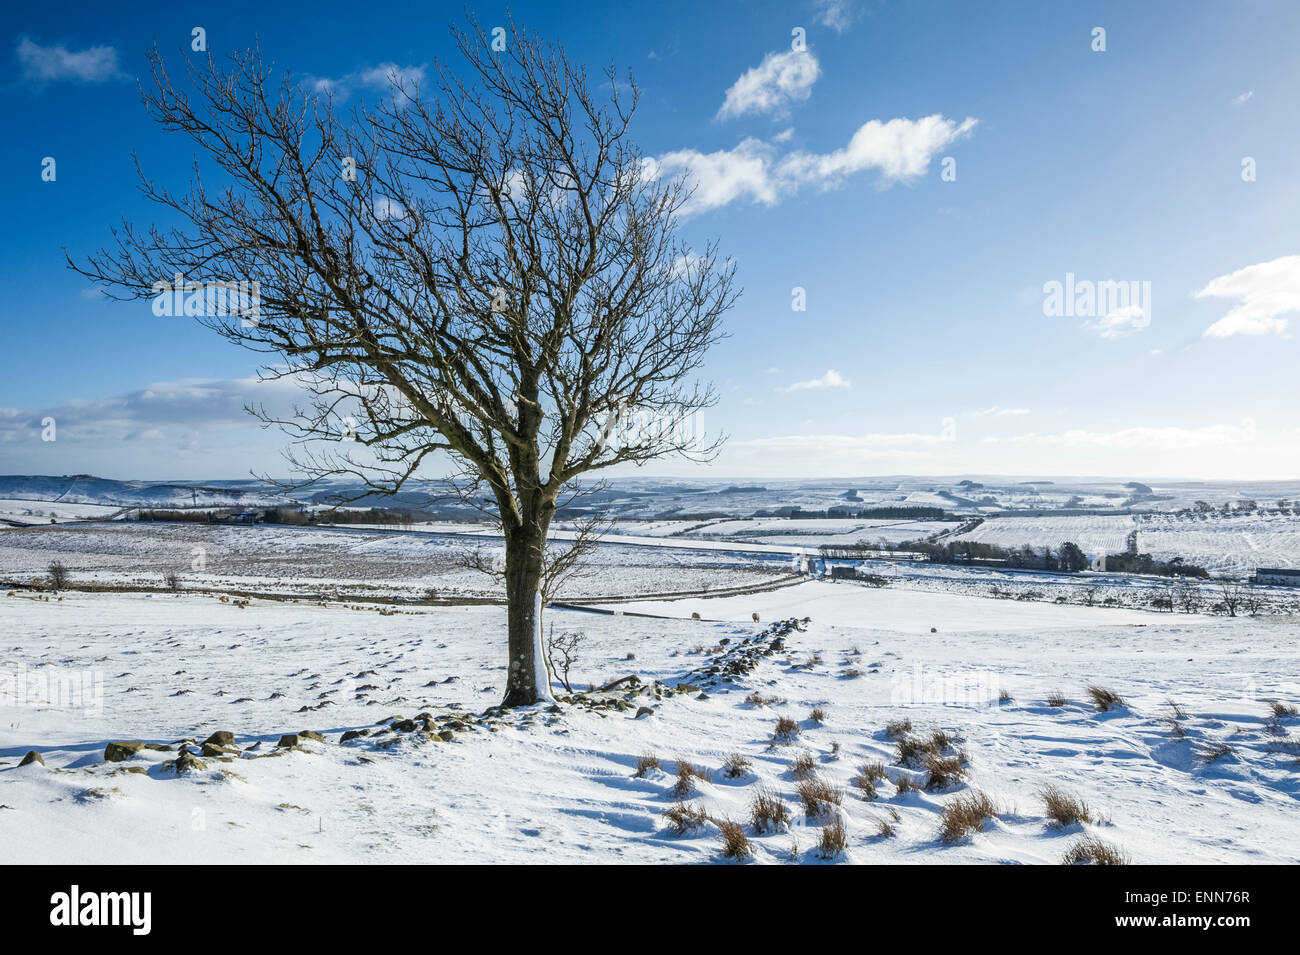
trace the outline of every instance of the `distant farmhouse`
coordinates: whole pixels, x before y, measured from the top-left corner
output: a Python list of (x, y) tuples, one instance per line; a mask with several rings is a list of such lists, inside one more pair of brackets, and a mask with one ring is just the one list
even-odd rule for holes
[(1300, 569), (1258, 568), (1255, 574), (1254, 583), (1266, 585), (1275, 585), (1295, 587), (1300, 587)]

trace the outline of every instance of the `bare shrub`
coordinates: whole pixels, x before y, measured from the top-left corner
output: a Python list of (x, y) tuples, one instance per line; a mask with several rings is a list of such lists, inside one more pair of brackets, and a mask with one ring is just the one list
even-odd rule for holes
[(1068, 699), (1063, 693), (1057, 692), (1051, 692), (1046, 698), (1047, 705), (1051, 707), (1065, 707), (1068, 703)]
[(1273, 716), (1278, 719), (1293, 717), (1300, 715), (1300, 711), (1296, 706), (1285, 704), (1277, 700), (1272, 700), (1269, 705)]
[(887, 819), (882, 818), (877, 820), (877, 824), (876, 833), (878, 837), (885, 838), (891, 838), (897, 835), (896, 827)]
[(1063, 865), (1089, 864), (1094, 865), (1127, 865), (1130, 861), (1126, 853), (1117, 847), (1091, 836), (1081, 838), (1070, 845), (1061, 861)]
[(820, 707), (814, 707), (810, 713), (810, 720), (815, 723), (822, 724), (826, 721), (826, 712), (824, 708)]
[(677, 779), (674, 785), (674, 793), (680, 801), (695, 791), (695, 780), (710, 782), (709, 772), (679, 757), (676, 761)]
[(47, 570), (51, 587), (56, 592), (65, 588), (69, 578), (69, 573), (67, 567), (60, 561), (55, 560), (49, 564)]
[(1005, 705), (1013, 702), (1013, 697), (1008, 690), (1002, 689), (999, 694), (999, 703)]
[(1041, 788), (1038, 794), (1045, 804), (1046, 813), (1054, 826), (1062, 828), (1081, 823), (1087, 823), (1092, 821), (1091, 813), (1085, 803), (1080, 799), (1065, 792), (1055, 785), (1049, 784)]
[(998, 816), (998, 810), (989, 796), (981, 792), (971, 792), (953, 798), (943, 808), (940, 826), (940, 838), (946, 844), (953, 844), (974, 833), (982, 831), (985, 823), (989, 820)]
[(914, 791), (921, 791), (921, 789), (909, 776), (900, 774), (894, 781), (898, 795)]

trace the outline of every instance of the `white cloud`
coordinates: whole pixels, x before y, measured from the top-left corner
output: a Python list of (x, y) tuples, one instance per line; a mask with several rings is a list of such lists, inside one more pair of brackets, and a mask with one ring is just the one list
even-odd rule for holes
[(308, 77), (305, 81), (306, 87), (313, 92), (332, 96), (335, 100), (344, 101), (358, 91), (370, 90), (387, 93), (398, 86), (410, 93), (425, 80), (426, 71), (424, 66), (401, 66), (389, 61), (373, 67), (349, 73), (337, 78), (323, 77)]
[(1072, 429), (1055, 433), (1029, 433), (1007, 438), (986, 437), (983, 442), (993, 444), (1001, 443), (1042, 445), (1062, 447), (1100, 447), (1104, 448), (1176, 450), (1222, 448), (1256, 440), (1255, 422), (1246, 418), (1241, 426), (1215, 425), (1194, 428), (1137, 426), (1111, 431), (1092, 431), (1085, 429)]
[(1196, 298), (1214, 297), (1240, 299), (1239, 303), (1205, 330), (1204, 337), (1224, 338), (1239, 334), (1248, 335), (1287, 334), (1289, 313), (1300, 312), (1300, 255), (1291, 255), (1256, 264), (1216, 278), (1195, 294)]
[(830, 28), (840, 35), (847, 30), (857, 16), (850, 0), (814, 0), (813, 4), (817, 21), (820, 25)]
[(977, 410), (971, 413), (973, 417), (990, 417), (1021, 416), (1030, 414), (1030, 409), (1017, 407), (1011, 408), (1006, 408), (998, 406), (993, 406), (986, 408)]
[(124, 77), (118, 68), (118, 53), (113, 46), (95, 46), (79, 51), (71, 51), (63, 45), (42, 46), (23, 36), (16, 49), (16, 55), (22, 67), (24, 79), (37, 82), (68, 80), (87, 83), (98, 83)]
[(882, 184), (915, 179), (926, 171), (934, 154), (956, 141), (968, 138), (978, 121), (970, 117), (960, 123), (935, 114), (916, 120), (897, 118), (884, 122), (872, 119), (857, 130), (846, 147), (826, 154), (792, 153), (782, 160), (778, 169), (778, 176), (793, 182), (831, 186), (851, 174), (874, 168), (880, 171)]
[(1235, 106), (1244, 104), (1253, 98), (1254, 94), (1253, 90), (1249, 90), (1235, 97), (1231, 100), (1231, 104)]
[(706, 154), (691, 150), (679, 150), (648, 161), (650, 176), (684, 177), (694, 189), (690, 210), (698, 212), (722, 206), (742, 197), (771, 206), (778, 201), (778, 186), (771, 176), (771, 149), (757, 139), (747, 138), (732, 150), (722, 150)]
[(845, 379), (836, 371), (832, 369), (818, 378), (791, 384), (782, 390), (789, 392), (804, 390), (837, 387), (850, 388), (852, 383)]
[(772, 206), (804, 185), (832, 189), (850, 175), (875, 169), (880, 173), (880, 187), (913, 180), (926, 172), (933, 156), (953, 143), (970, 136), (978, 121), (971, 117), (959, 123), (936, 114), (916, 120), (898, 118), (883, 122), (874, 119), (859, 128), (846, 147), (826, 154), (792, 153), (778, 159), (772, 146), (751, 136), (730, 150), (703, 153), (689, 149), (671, 152), (645, 162), (649, 176), (683, 177), (694, 189), (690, 212), (702, 212), (741, 199)]
[(810, 51), (791, 51), (781, 53), (768, 53), (760, 65), (750, 69), (740, 76), (726, 92), (724, 102), (717, 115), (719, 119), (733, 118), (751, 113), (766, 113), (780, 115), (787, 113), (792, 103), (807, 100), (820, 73), (819, 62)]
[(1085, 327), (1098, 331), (1102, 338), (1113, 339), (1133, 334), (1149, 326), (1150, 318), (1141, 305), (1131, 304), (1110, 311), (1106, 316), (1094, 322), (1085, 322)]

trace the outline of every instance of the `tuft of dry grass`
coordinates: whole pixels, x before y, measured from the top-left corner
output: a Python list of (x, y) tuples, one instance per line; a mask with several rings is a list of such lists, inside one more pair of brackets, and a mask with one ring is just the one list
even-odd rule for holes
[(896, 788), (897, 794), (904, 794), (914, 791), (921, 791), (921, 788), (908, 776), (900, 774), (894, 781)]
[(1176, 717), (1172, 717), (1165, 720), (1169, 724), (1171, 736), (1176, 739), (1184, 739), (1187, 735), (1186, 730)]
[(1085, 690), (1099, 712), (1106, 712), (1126, 705), (1125, 699), (1117, 693), (1109, 689), (1091, 683)]
[(982, 831), (985, 823), (989, 820), (998, 816), (998, 809), (987, 794), (980, 792), (971, 792), (953, 798), (943, 808), (940, 827), (940, 838), (946, 844), (954, 844), (974, 833)]
[(903, 737), (911, 733), (913, 728), (910, 719), (903, 719), (888, 722), (885, 727), (885, 735), (887, 739), (895, 740)]
[(882, 818), (877, 820), (876, 835), (881, 838), (891, 838), (896, 836), (897, 832), (893, 823), (886, 819)]
[(999, 703), (1004, 705), (1012, 703), (1014, 698), (1007, 689), (1002, 689), (999, 694)]
[(637, 762), (636, 777), (642, 778), (651, 770), (657, 770), (662, 769), (661, 762), (655, 754), (650, 753), (639, 756)]
[(707, 820), (707, 816), (703, 809), (696, 805), (688, 805), (682, 801), (662, 812), (664, 817), (668, 820), (669, 827), (679, 835), (684, 835), (704, 825)]
[(853, 779), (853, 784), (862, 791), (863, 798), (869, 801), (874, 801), (878, 795), (875, 783), (887, 779), (883, 761), (867, 762), (859, 766), (858, 773)]
[(1181, 705), (1172, 699), (1167, 699), (1167, 704), (1171, 709), (1174, 715), (1174, 720), (1180, 720), (1187, 719), (1187, 713)]
[(1046, 698), (1047, 705), (1051, 707), (1065, 707), (1068, 703), (1068, 699), (1063, 693), (1057, 692), (1051, 692)]
[(821, 707), (816, 707), (811, 710), (809, 718), (813, 723), (822, 724), (826, 722), (827, 715), (825, 709)]
[(928, 773), (928, 777), (925, 788), (930, 791), (942, 790), (950, 788), (965, 778), (967, 757), (964, 751), (952, 756), (940, 756), (932, 755), (927, 758), (925, 766)]
[(864, 671), (856, 667), (848, 667), (842, 671), (841, 676), (845, 678), (852, 679), (860, 678), (864, 675)]
[(816, 762), (812, 754), (806, 751), (801, 753), (791, 762), (790, 771), (795, 780), (805, 780), (815, 776), (817, 767)]
[(803, 804), (806, 816), (813, 818), (821, 816), (830, 805), (838, 806), (842, 804), (842, 793), (825, 781), (815, 777), (801, 781), (797, 787), (797, 792)]
[(819, 855), (824, 859), (833, 859), (843, 854), (847, 847), (847, 832), (842, 823), (837, 822), (828, 824), (822, 827), (818, 848)]
[(674, 794), (680, 801), (695, 791), (695, 780), (710, 782), (710, 775), (707, 770), (697, 766), (686, 760), (679, 758), (676, 761), (677, 780), (674, 786)]
[(752, 848), (749, 844), (743, 825), (727, 819), (717, 821), (723, 842), (723, 856), (730, 859), (741, 860), (749, 858), (752, 854)]
[(1285, 704), (1278, 700), (1270, 701), (1270, 707), (1273, 717), (1277, 719), (1281, 719), (1300, 715), (1300, 711), (1296, 706)]
[(723, 764), (723, 775), (727, 778), (735, 779), (745, 775), (749, 772), (752, 766), (752, 761), (741, 754), (732, 752), (725, 757)]
[(791, 718), (786, 716), (782, 716), (778, 718), (774, 732), (774, 739), (779, 742), (787, 743), (791, 742), (800, 735), (800, 728), (797, 722)]
[(1234, 753), (1233, 748), (1223, 743), (1218, 743), (1210, 746), (1198, 757), (1200, 762), (1204, 765), (1208, 765), (1212, 764), (1218, 760), (1231, 755)]
[(789, 822), (789, 814), (786, 806), (779, 796), (764, 788), (760, 788), (755, 794), (750, 809), (751, 824), (756, 832), (760, 833), (777, 831)]
[(1092, 821), (1092, 816), (1086, 804), (1080, 799), (1065, 792), (1056, 786), (1048, 783), (1037, 792), (1044, 803), (1047, 814), (1053, 826), (1063, 828), (1079, 823), (1087, 823)]
[(1125, 851), (1094, 837), (1089, 836), (1081, 838), (1070, 845), (1062, 860), (1063, 865), (1089, 864), (1094, 865), (1127, 865), (1130, 861)]

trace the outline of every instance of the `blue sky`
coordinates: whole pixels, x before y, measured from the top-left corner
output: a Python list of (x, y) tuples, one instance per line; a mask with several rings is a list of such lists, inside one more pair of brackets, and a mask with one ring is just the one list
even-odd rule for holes
[[(634, 137), (665, 173), (693, 178), (699, 200), (684, 229), (697, 245), (713, 237), (736, 262), (744, 293), (705, 369), (723, 396), (698, 424), (731, 435), (725, 452), (706, 470), (667, 460), (648, 473), (778, 477), (916, 473), (1241, 478), (1300, 478), (1295, 327), (1300, 303), (1300, 5), (1288, 2), (999, 4), (839, 0), (831, 2), (622, 5), (513, 3), (513, 17), (596, 69), (610, 61), (632, 70), (643, 92)], [(462, 4), (140, 4), (111, 13), (101, 3), (8, 6), (0, 36), (4, 232), (0, 232), (4, 377), (0, 387), (0, 473), (94, 473), (117, 478), (227, 478), (280, 470), (281, 437), (242, 415), (257, 357), (182, 319), (155, 318), (147, 303), (100, 302), (62, 258), (94, 251), (121, 217), (147, 223), (154, 212), (138, 195), (131, 153), (158, 182), (180, 188), (188, 179), (190, 144), (153, 127), (139, 103), (135, 80), (153, 43), (175, 57), (201, 25), (215, 54), (260, 42), (264, 55), (308, 81), (327, 79), (356, 99), (377, 95), (370, 78), (392, 67), (416, 72), (451, 54), (447, 25), (461, 20)], [(1135, 300), (1045, 315), (1046, 285), (1136, 281)], [(483, 26), (505, 22), (505, 5), (472, 4)], [(57, 441), (41, 441), (43, 417), (56, 419)], [(44, 158), (56, 160), (56, 180), (42, 181)], [(807, 49), (792, 50), (793, 29), (803, 28)], [(800, 288), (807, 310), (791, 309)]]

